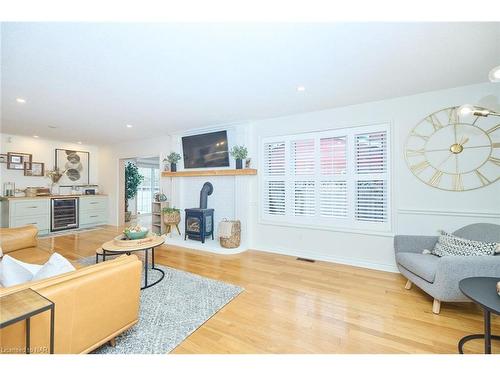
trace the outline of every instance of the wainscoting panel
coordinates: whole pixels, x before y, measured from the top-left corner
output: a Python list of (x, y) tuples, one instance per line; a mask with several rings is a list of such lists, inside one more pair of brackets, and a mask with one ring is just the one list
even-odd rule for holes
[(396, 233), (401, 234), (412, 234), (435, 235), (439, 229), (451, 232), (466, 225), (476, 223), (487, 223), (500, 224), (500, 210), (496, 211), (483, 211), (479, 212), (463, 211), (426, 210), (410, 208), (397, 209), (397, 229)]

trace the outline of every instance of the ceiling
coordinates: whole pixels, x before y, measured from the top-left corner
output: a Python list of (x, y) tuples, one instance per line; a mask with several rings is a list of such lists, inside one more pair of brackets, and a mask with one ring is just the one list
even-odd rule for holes
[[(2, 23), (2, 58), (2, 132), (29, 135), (93, 144), (107, 144), (167, 134), (181, 130), (233, 122), (240, 122), (336, 107), (487, 81), (487, 72), (500, 63), (500, 23), (376, 23), (270, 24), (146, 24), (124, 23)], [(26, 103), (17, 103), (15, 98), (24, 98)], [(296, 91), (303, 84), (305, 91)]]

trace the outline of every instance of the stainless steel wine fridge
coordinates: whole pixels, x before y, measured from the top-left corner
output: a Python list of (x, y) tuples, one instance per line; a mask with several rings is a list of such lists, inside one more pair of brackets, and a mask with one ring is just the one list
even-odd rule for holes
[(79, 198), (51, 198), (51, 231), (56, 231), (60, 230), (78, 228), (79, 224), (78, 218), (79, 216)]

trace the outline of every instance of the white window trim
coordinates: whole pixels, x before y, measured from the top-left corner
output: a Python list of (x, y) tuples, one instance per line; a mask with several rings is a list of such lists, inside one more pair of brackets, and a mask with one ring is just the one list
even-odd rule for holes
[[(321, 217), (317, 215), (313, 217), (297, 217), (270, 215), (265, 214), (264, 210), (265, 188), (265, 182), (271, 180), (264, 175), (265, 171), (259, 175), (259, 223), (262, 224), (336, 231), (354, 233), (362, 233), (387, 236), (391, 236), (393, 218), (392, 205), (392, 194), (393, 176), (392, 159), (393, 149), (391, 139), (392, 127), (390, 123), (386, 123), (333, 129), (324, 131), (317, 131), (269, 137), (260, 137), (259, 142), (259, 156), (262, 161), (261, 166), (264, 166), (264, 144), (275, 142), (285, 142), (286, 167), (285, 178), (287, 189), (290, 189), (291, 184), (287, 183), (290, 179), (291, 170), (290, 165), (290, 144), (292, 140), (316, 139), (315, 144), (319, 147), (319, 138), (347, 136), (347, 168), (348, 210), (349, 214), (347, 219)], [(354, 182), (354, 156), (352, 143), (356, 134), (369, 133), (379, 131), (386, 131), (387, 151), (387, 163), (385, 176), (387, 183), (387, 221), (382, 223), (363, 222), (354, 220), (354, 193), (355, 189)], [(286, 200), (286, 212), (291, 212), (290, 202)], [(315, 180), (318, 181), (319, 172), (316, 168)], [(319, 152), (316, 152), (316, 159), (320, 158)], [(292, 193), (287, 190), (287, 194)]]

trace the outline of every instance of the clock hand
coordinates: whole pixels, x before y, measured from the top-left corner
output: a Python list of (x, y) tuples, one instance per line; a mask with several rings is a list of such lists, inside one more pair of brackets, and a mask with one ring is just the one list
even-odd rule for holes
[(470, 140), (470, 138), (465, 138), (465, 140), (464, 140), (459, 144), (462, 146)]
[(491, 147), (491, 145), (482, 145), (478, 146), (474, 146), (464, 147), (465, 150), (467, 147), (467, 149), (480, 148)]

